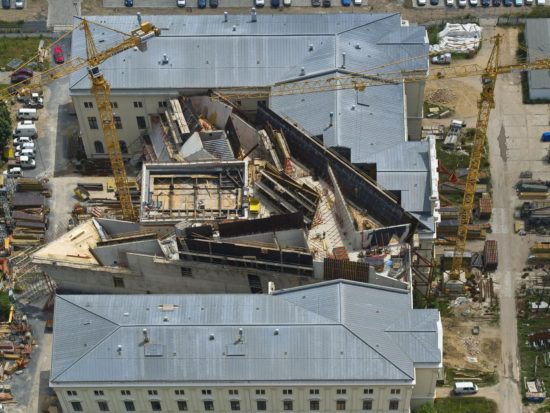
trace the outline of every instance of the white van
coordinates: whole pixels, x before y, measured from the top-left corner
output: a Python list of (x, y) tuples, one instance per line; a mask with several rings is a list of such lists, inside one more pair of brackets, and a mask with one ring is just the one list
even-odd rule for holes
[(17, 115), (17, 119), (20, 120), (30, 120), (34, 121), (38, 120), (38, 113), (37, 109), (26, 108), (22, 108), (18, 110)]
[(476, 394), (478, 391), (478, 386), (472, 382), (456, 382), (454, 383), (453, 392), (456, 396), (457, 395)]
[(34, 142), (23, 142), (16, 146), (16, 151), (20, 151), (24, 149), (30, 149), (35, 150), (35, 146)]
[(14, 138), (15, 137), (24, 137), (22, 136), (34, 138), (37, 136), (37, 132), (36, 128), (34, 124), (27, 124), (20, 122), (19, 122), (16, 127), (13, 133)]
[[(3, 172), (4, 175), (9, 175), (14, 177), (18, 177), (22, 176), (22, 171), (20, 167), (13, 167)], [(1, 409), (0, 412), (1, 413), (2, 413)]]
[(26, 156), (21, 156), (19, 160), (20, 164), (20, 167), (23, 169), (32, 169), (36, 167), (36, 163), (35, 160)]
[(15, 152), (15, 157), (18, 158), (24, 157), (35, 158), (35, 153), (34, 149), (22, 149), (21, 151)]

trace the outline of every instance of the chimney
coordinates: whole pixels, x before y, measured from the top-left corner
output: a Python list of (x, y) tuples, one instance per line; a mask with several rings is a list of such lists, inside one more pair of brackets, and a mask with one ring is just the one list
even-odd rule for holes
[(142, 331), (144, 338), (144, 343), (148, 343), (149, 341), (148, 333), (146, 328), (145, 327)]
[(226, 11), (224, 11), (224, 22), (228, 22), (228, 12)]
[(140, 25), (142, 24), (142, 20), (141, 13), (139, 12), (137, 12), (137, 16), (138, 24)]
[(275, 286), (274, 282), (270, 281), (268, 283), (268, 295), (272, 295), (275, 290)]
[(346, 64), (346, 53), (344, 52), (342, 52), (342, 66), (340, 67), (345, 68)]
[(330, 117), (330, 122), (329, 126), (333, 126), (333, 121), (334, 113), (332, 112), (331, 111), (329, 115)]
[(306, 68), (302, 67), (300, 72), (300, 76), (304, 76), (305, 74), (305, 69)]
[(256, 9), (253, 7), (251, 10), (251, 20), (252, 22), (256, 22), (257, 20), (257, 16)]

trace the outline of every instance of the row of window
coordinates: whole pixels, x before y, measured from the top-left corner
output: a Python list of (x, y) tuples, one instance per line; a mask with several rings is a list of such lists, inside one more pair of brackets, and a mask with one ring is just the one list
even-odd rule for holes
[[(99, 129), (99, 126), (97, 118), (95, 116), (91, 116), (87, 118), (89, 125), (89, 129), (91, 130), (95, 130)], [(138, 129), (143, 130), (147, 128), (146, 123), (145, 117), (141, 116), (137, 116), (136, 119)], [(118, 116), (113, 116), (114, 121), (116, 129), (123, 129), (122, 121), (120, 117)]]
[[(84, 103), (84, 107), (88, 109), (90, 109), (94, 108), (94, 103), (91, 101), (85, 101)], [(143, 102), (139, 101), (134, 101), (133, 103), (133, 107), (136, 108), (143, 108)], [(161, 108), (167, 108), (167, 102), (165, 101), (159, 101), (158, 103), (158, 107)], [(115, 109), (119, 107), (117, 102), (111, 102), (111, 108)]]
[[(267, 400), (256, 400), (256, 411), (267, 411)], [(309, 411), (320, 411), (320, 400), (309, 400)], [(366, 399), (362, 401), (362, 410), (369, 411), (373, 409), (373, 399)], [(156, 400), (150, 400), (151, 411), (162, 411), (162, 405), (160, 401)], [(108, 401), (97, 401), (99, 411), (104, 412), (110, 412)], [(214, 411), (214, 401), (210, 400), (203, 400), (204, 411)], [(176, 400), (178, 411), (188, 411), (187, 401), (181, 400)], [(294, 407), (292, 400), (284, 400), (282, 406), (284, 411), (293, 411)], [(136, 411), (134, 402), (127, 400), (123, 402), (127, 412), (132, 412)], [(336, 411), (346, 411), (346, 400), (336, 400)], [(83, 410), (81, 402), (72, 400), (71, 405), (74, 412), (82, 412)], [(240, 401), (236, 400), (229, 401), (231, 411), (240, 411)], [(388, 407), (390, 411), (399, 409), (399, 400), (390, 400)]]
[[(101, 141), (97, 140), (98, 141), (94, 141), (94, 149), (96, 153), (100, 154), (105, 153), (104, 145)], [(128, 148), (126, 142), (122, 140), (119, 141), (120, 147), (120, 149), (123, 154), (127, 154), (128, 152)], [(115, 280), (115, 287), (117, 286)], [(122, 280), (121, 277), (120, 280)], [(116, 278), (118, 277), (113, 277)], [(122, 287), (124, 286), (123, 284)]]
[[(183, 396), (185, 393), (185, 389), (175, 389), (173, 394)], [(201, 389), (201, 395), (212, 395), (212, 389)], [(228, 389), (228, 395), (239, 395), (239, 389)], [(392, 388), (389, 393), (393, 395), (398, 395), (401, 393), (401, 389)], [(147, 391), (149, 396), (157, 396), (159, 390), (151, 389)], [(255, 389), (255, 395), (266, 395), (266, 390), (264, 389)], [(293, 390), (291, 389), (282, 389), (282, 395), (293, 395)], [(320, 390), (318, 389), (309, 389), (309, 395), (320, 395)], [(67, 390), (67, 396), (78, 396), (77, 390)], [(335, 394), (342, 395), (347, 394), (347, 389), (337, 389)], [(104, 390), (94, 390), (93, 392), (95, 396), (104, 396)], [(363, 393), (372, 395), (374, 393), (374, 389), (370, 388), (363, 389)], [(120, 390), (122, 396), (131, 396), (131, 390)]]

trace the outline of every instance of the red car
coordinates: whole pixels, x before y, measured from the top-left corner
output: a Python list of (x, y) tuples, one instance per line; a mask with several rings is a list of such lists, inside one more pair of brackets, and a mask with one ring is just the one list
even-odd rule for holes
[(59, 45), (57, 45), (54, 47), (53, 54), (55, 62), (59, 64), (64, 63), (64, 57), (62, 49)]

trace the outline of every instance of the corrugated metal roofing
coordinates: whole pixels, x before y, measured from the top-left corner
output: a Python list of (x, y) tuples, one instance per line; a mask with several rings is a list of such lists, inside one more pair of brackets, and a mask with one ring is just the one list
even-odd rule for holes
[[(55, 384), (77, 382), (155, 382), (284, 381), (328, 380), (333, 381), (364, 381), (391, 380), (409, 382), (414, 379), (414, 362), (441, 363), (441, 351), (438, 347), (438, 313), (431, 310), (412, 310), (410, 294), (406, 291), (339, 280), (314, 285), (279, 291), (274, 295), (97, 295), (57, 296), (55, 305), (54, 336), (51, 382)], [(405, 339), (407, 334), (414, 334), (414, 342), (408, 346)], [(155, 347), (155, 356), (150, 356), (145, 346)], [(144, 344), (143, 328), (147, 329), (148, 344)]]
[[(525, 28), (527, 44), (529, 52), (528, 54), (530, 62), (537, 59), (537, 58), (550, 57), (550, 19), (546, 18), (534, 18), (532, 19), (526, 19), (526, 24)], [(550, 89), (550, 70), (538, 70), (536, 71), (529, 71), (529, 89)]]
[[(387, 64), (396, 63), (382, 70), (427, 70), (427, 45), (424, 27), (401, 27), (400, 14), (330, 14), (300, 15), (296, 14), (258, 15), (257, 23), (250, 22), (250, 15), (229, 15), (228, 22), (224, 22), (221, 15), (167, 16), (143, 16), (143, 21), (150, 21), (162, 29), (162, 36), (148, 40), (146, 52), (131, 50), (115, 55), (103, 63), (101, 67), (114, 92), (143, 93), (143, 89), (202, 89), (247, 86), (267, 86), (297, 77), (302, 67), (309, 73), (322, 73), (341, 69), (340, 57), (342, 52), (348, 53), (346, 70), (361, 71)], [(90, 16), (88, 19), (129, 33), (138, 24), (135, 16)], [(91, 26), (98, 48), (102, 50), (120, 41), (121, 35), (102, 28)], [(90, 84), (83, 70), (71, 75), (71, 92), (88, 91)], [(72, 42), (72, 56), (83, 56), (85, 52), (85, 41), (82, 31), (74, 31)], [(168, 64), (162, 64), (163, 54), (167, 54)], [(371, 74), (378, 73), (383, 69), (376, 69)]]

